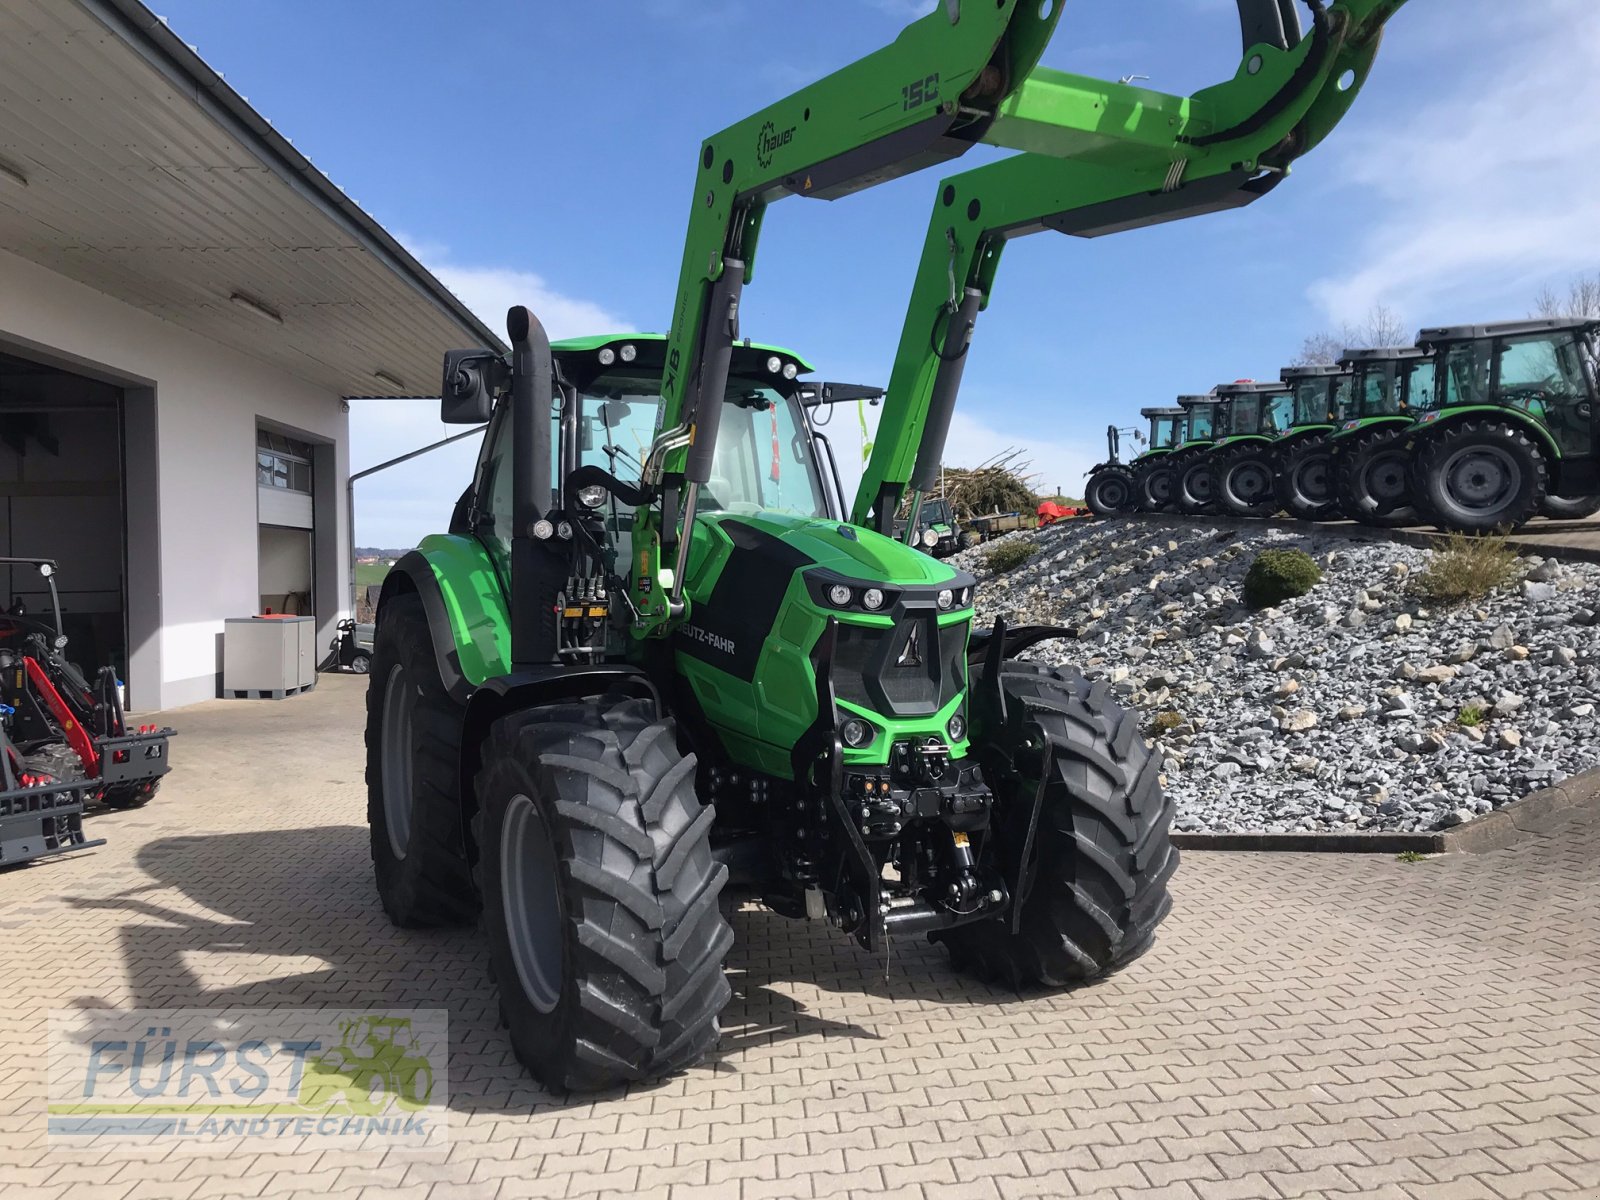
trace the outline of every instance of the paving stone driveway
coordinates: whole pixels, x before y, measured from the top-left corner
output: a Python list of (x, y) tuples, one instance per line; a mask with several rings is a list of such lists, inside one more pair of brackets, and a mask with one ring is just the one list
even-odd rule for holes
[[(1177, 906), (1155, 950), (1127, 971), (1088, 990), (1020, 998), (954, 977), (933, 948), (905, 946), (885, 964), (824, 931), (745, 908), (735, 915), (734, 994), (717, 1060), (683, 1077), (615, 1096), (569, 1100), (546, 1095), (521, 1075), (497, 1026), (477, 935), (396, 932), (384, 920), (370, 883), (361, 777), (359, 679), (326, 678), (315, 694), (284, 702), (217, 702), (176, 713), (175, 777), (149, 809), (93, 818), (108, 845), (90, 854), (0, 874), (0, 1195), (69, 1197), (342, 1196), (379, 1188), (386, 1199), (537, 1196), (808, 1197), (849, 1192), (930, 1199), (1035, 1197), (1600, 1196), (1600, 819), (1582, 814), (1567, 833), (1490, 855), (1405, 865), (1387, 857), (1190, 854), (1176, 882)], [(447, 1152), (255, 1154), (226, 1158), (65, 1153), (45, 1148), (41, 1046), (51, 1007), (294, 1005), (448, 1007), (451, 1016), (452, 1143)]]

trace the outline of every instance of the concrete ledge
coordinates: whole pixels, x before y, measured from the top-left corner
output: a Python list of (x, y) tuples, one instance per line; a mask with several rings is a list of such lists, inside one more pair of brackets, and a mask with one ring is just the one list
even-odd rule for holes
[[(1378, 529), (1347, 521), (1310, 522), (1284, 518), (1258, 519), (1218, 515), (1187, 517), (1175, 514), (1155, 514), (1135, 514), (1110, 520), (1137, 521), (1161, 528), (1203, 525), (1240, 530), (1272, 528), (1308, 535), (1332, 535), (1365, 542), (1388, 541), (1426, 549), (1437, 548), (1448, 536), (1431, 528)], [(1508, 548), (1521, 555), (1535, 554), (1563, 561), (1600, 562), (1600, 519), (1579, 521), (1537, 521), (1511, 535), (1507, 542)]]
[(1579, 774), (1554, 787), (1538, 791), (1499, 809), (1453, 829), (1418, 833), (1389, 832), (1272, 833), (1174, 833), (1171, 840), (1181, 849), (1216, 851), (1359, 853), (1485, 853), (1510, 847), (1526, 838), (1553, 835), (1579, 808), (1600, 807), (1600, 769)]

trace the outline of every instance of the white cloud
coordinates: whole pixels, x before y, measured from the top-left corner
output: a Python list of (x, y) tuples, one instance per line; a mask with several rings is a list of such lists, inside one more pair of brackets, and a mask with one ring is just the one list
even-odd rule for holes
[(400, 237), (407, 248), (492, 329), (503, 333), (507, 309), (517, 304), (525, 305), (538, 315), (553, 339), (605, 332), (626, 331), (631, 328), (624, 319), (598, 303), (561, 292), (535, 272), (502, 266), (464, 264), (455, 260), (448, 248), (431, 243), (410, 243)]
[[(1309, 293), (1333, 321), (1356, 320), (1377, 301), (1442, 320), (1497, 319), (1524, 313), (1538, 284), (1583, 266), (1600, 219), (1600, 124), (1591, 116), (1600, 109), (1600, 8), (1585, 0), (1551, 0), (1537, 5), (1472, 5), (1473, 12), (1444, 14), (1452, 27), (1423, 33), (1434, 44), (1432, 62), (1449, 61), (1454, 88), (1399, 120), (1367, 118), (1362, 133), (1341, 132), (1330, 145), (1344, 182), (1370, 191), (1378, 201), (1376, 222), (1347, 255), (1350, 267), (1314, 282)], [(1417, 59), (1405, 54), (1391, 70)], [(1395, 29), (1396, 48), (1407, 30)]]

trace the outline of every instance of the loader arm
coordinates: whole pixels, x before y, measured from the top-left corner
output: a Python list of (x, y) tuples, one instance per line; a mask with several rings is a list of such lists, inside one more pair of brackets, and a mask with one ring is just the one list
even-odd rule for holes
[(1007, 99), (984, 139), (1025, 153), (944, 180), (938, 190), (872, 453), (852, 510), (853, 521), (888, 533), (903, 495), (928, 491), (937, 472), (977, 315), (988, 304), (1003, 249), (1010, 239), (1049, 229), (1084, 237), (1095, 237), (1247, 205), (1277, 186), (1295, 159), (1320, 143), (1343, 117), (1368, 77), (1386, 23), (1406, 0), (1310, 0), (1314, 26), (1306, 37), (1250, 44), (1247, 20), (1245, 56), (1234, 79), (1185, 98), (1039, 68)]

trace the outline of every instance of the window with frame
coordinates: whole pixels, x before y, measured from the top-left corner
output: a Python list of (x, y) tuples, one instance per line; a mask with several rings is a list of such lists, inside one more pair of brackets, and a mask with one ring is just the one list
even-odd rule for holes
[(257, 482), (260, 487), (281, 489), (309, 495), (313, 492), (312, 460), (313, 446), (289, 437), (263, 429), (258, 429), (257, 446)]

